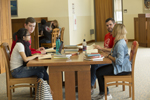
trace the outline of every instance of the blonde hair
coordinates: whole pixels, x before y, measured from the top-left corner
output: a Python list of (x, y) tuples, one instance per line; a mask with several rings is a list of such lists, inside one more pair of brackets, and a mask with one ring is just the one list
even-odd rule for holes
[(112, 35), (113, 35), (114, 38), (115, 36), (114, 44), (118, 41), (122, 39), (127, 40), (126, 36), (127, 32), (125, 26), (122, 24), (116, 24), (113, 29)]

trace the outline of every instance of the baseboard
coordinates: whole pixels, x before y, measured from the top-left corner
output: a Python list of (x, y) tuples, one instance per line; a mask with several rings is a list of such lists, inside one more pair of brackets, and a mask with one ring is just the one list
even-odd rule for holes
[[(94, 40), (89, 40), (91, 41), (85, 41), (88, 43), (86, 44), (91, 43), (96, 41)], [(136, 40), (134, 39), (128, 39), (128, 42), (132, 42)], [(76, 45), (82, 45), (82, 43), (78, 44)], [(102, 42), (103, 42), (103, 41), (102, 40)]]
[[(91, 41), (86, 41), (87, 45), (89, 43), (95, 42), (95, 40), (89, 40)], [(82, 43), (78, 44), (76, 45), (82, 45)]]
[(128, 39), (128, 42), (132, 42), (136, 40), (134, 39)]

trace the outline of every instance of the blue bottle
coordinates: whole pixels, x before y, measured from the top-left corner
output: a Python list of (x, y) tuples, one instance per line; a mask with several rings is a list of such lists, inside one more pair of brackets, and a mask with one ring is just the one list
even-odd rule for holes
[(60, 40), (60, 39), (61, 38), (57, 37), (56, 42), (56, 54), (59, 54)]

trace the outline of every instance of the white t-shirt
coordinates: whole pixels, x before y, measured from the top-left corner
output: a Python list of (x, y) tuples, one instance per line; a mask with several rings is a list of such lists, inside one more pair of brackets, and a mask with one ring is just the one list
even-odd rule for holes
[(19, 52), (25, 52), (25, 49), (23, 44), (18, 42), (17, 42), (12, 52), (10, 60), (10, 70), (16, 69), (17, 68), (23, 65), (23, 60)]

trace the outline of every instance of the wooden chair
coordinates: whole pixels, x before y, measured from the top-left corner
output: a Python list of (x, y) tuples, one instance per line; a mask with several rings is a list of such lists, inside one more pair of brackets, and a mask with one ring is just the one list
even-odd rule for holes
[[(105, 100), (107, 100), (107, 87), (113, 85), (124, 85), (122, 86), (127, 85), (129, 86), (129, 97), (131, 97), (131, 86), (132, 88), (132, 100), (134, 100), (134, 69), (135, 61), (137, 50), (139, 45), (137, 41), (134, 41), (132, 44), (130, 54), (130, 60), (132, 63), (132, 70), (131, 74), (127, 75), (125, 75), (117, 76), (119, 75), (115, 76), (116, 75), (112, 76), (104, 76), (105, 83), (104, 87), (105, 85)], [(117, 83), (119, 82), (115, 83), (109, 83), (114, 81), (123, 81), (123, 83)], [(125, 82), (129, 82), (130, 83), (125, 83)], [(125, 91), (125, 86), (124, 89)], [(108, 83), (110, 84), (107, 84)]]
[(59, 40), (63, 41), (64, 32), (65, 28), (63, 27), (62, 26), (61, 33), (61, 39)]
[[(37, 84), (36, 80), (37, 82), (37, 77), (22, 78), (13, 78), (11, 74), (10, 67), (10, 61), (9, 63), (10, 59), (10, 51), (9, 47), (7, 43), (2, 43), (1, 48), (2, 53), (4, 58), (6, 71), (6, 76), (7, 90), (7, 94), (8, 100), (11, 100), (12, 98), (11, 90), (20, 87), (30, 87), (30, 95), (32, 98), (32, 88), (35, 88), (35, 93), (36, 95), (37, 88)], [(29, 83), (26, 85), (21, 85), (22, 83), (24, 84), (25, 83)]]
[(46, 47), (51, 48), (52, 47), (56, 47), (56, 39), (59, 35), (60, 30), (58, 29), (60, 28), (55, 28), (54, 30), (53, 28), (52, 34), (52, 38), (51, 43), (41, 43), (42, 48), (43, 47)]

